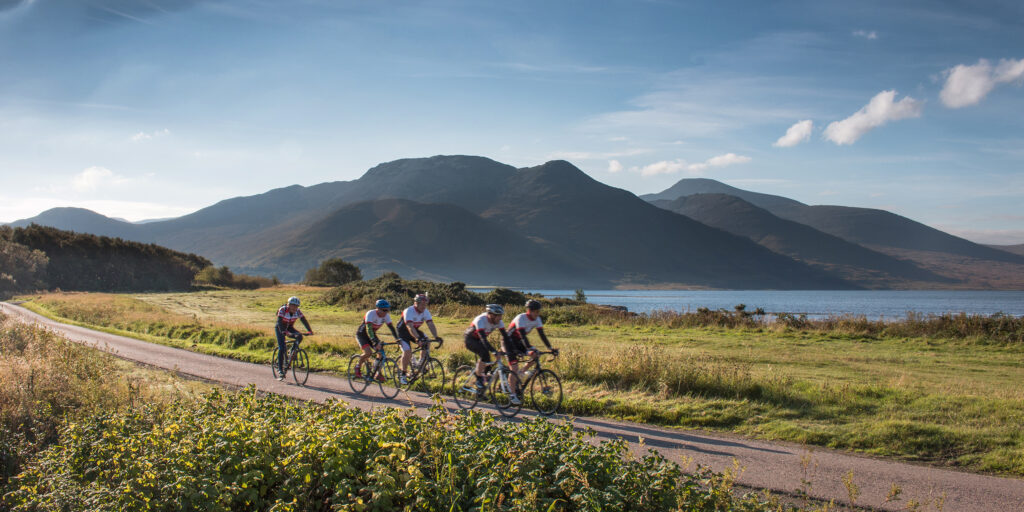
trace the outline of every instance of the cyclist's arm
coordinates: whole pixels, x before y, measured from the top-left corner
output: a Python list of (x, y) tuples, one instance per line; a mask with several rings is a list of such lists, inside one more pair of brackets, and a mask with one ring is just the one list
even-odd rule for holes
[(438, 339), (438, 335), (437, 330), (433, 321), (431, 320), (427, 320), (426, 323), (434, 339)]
[(553, 348), (544, 331), (542, 326), (535, 329), (536, 330), (540, 338), (550, 351)]
[(303, 316), (304, 317), (300, 317), (300, 319), (306, 329), (307, 332), (312, 333), (312, 329), (307, 319)]
[(393, 336), (396, 340), (400, 338), (399, 337), (396, 329), (393, 323), (388, 322), (387, 325), (389, 328)]

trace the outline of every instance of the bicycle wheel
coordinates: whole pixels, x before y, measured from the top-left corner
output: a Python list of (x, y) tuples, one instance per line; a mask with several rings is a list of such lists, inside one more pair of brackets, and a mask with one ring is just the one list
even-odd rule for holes
[(474, 366), (465, 365), (456, 369), (453, 374), (452, 385), (453, 396), (457, 406), (463, 409), (471, 409), (475, 407), (480, 397), (477, 391), (476, 386), (475, 370)]
[(544, 369), (534, 375), (530, 380), (529, 385), (530, 397), (534, 406), (540, 414), (549, 416), (555, 413), (560, 406), (563, 398), (562, 388), (559, 377), (552, 370)]
[(399, 392), (399, 384), (397, 376), (398, 370), (395, 361), (391, 359), (386, 359), (379, 369), (384, 378), (383, 380), (378, 379), (378, 384), (382, 395), (388, 398), (393, 398), (397, 396)]
[(292, 371), (293, 377), (297, 385), (302, 386), (307, 382), (310, 368), (308, 355), (305, 350), (300, 348), (296, 354), (292, 363)]
[[(353, 392), (358, 393), (362, 393), (367, 386), (372, 375), (369, 375), (371, 368), (369, 361), (365, 362), (360, 366), (359, 362), (362, 355), (356, 354), (350, 358), (347, 370), (347, 374), (349, 385)], [(356, 376), (357, 369), (361, 370), (360, 376)]]
[(276, 346), (273, 351), (273, 354), (270, 361), (270, 365), (272, 372), (274, 378), (280, 380), (280, 376), (278, 370), (278, 357), (279, 351)]
[(409, 381), (408, 390), (429, 393), (433, 391), (442, 392), (446, 382), (444, 368), (440, 361), (434, 358), (431, 358), (424, 362), (419, 374), (414, 379)]
[(508, 417), (513, 417), (518, 414), (521, 408), (521, 404), (514, 404), (512, 401), (513, 394), (511, 388), (511, 384), (507, 371), (500, 374), (496, 374), (492, 377), (491, 388), (491, 399), (501, 415)]

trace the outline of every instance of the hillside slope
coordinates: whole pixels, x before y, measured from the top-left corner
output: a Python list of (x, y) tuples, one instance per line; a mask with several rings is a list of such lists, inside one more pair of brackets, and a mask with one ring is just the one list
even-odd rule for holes
[(783, 219), (738, 197), (722, 194), (694, 194), (671, 201), (659, 200), (652, 202), (657, 206), (676, 212), (708, 225), (748, 238), (774, 251), (834, 272), (848, 280), (870, 287), (909, 286), (915, 282), (950, 283), (954, 280), (923, 269), (909, 261), (898, 259), (822, 232), (803, 224)]
[(482, 215), (533, 239), (545, 241), (582, 261), (618, 271), (620, 284), (675, 283), (690, 286), (770, 288), (851, 288), (850, 284), (832, 275), (770, 251), (748, 240), (651, 205), (628, 192), (596, 181), (568, 162), (552, 161), (540, 166), (519, 170), (501, 196)]

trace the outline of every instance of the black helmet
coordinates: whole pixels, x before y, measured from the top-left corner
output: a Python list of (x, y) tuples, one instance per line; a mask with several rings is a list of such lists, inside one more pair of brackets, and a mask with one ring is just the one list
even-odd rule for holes
[(526, 302), (525, 306), (527, 310), (538, 310), (541, 308), (541, 304), (538, 300), (531, 299)]

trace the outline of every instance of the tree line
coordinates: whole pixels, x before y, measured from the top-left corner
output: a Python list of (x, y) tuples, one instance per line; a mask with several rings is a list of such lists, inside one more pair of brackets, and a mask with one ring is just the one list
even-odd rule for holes
[(128, 241), (123, 239), (68, 231), (34, 224), (23, 228), (0, 227), (0, 292), (39, 289), (54, 289), (88, 291), (166, 291), (190, 289), (197, 272), (213, 265), (208, 259), (194, 254), (175, 251), (159, 245)]

